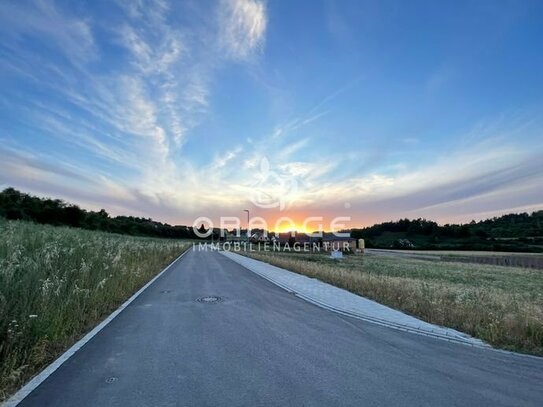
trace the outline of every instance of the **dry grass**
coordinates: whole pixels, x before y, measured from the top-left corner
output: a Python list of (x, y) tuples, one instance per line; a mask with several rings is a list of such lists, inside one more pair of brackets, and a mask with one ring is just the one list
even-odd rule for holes
[(371, 256), (347, 256), (341, 261), (332, 261), (323, 254), (308, 254), (251, 252), (246, 255), (295, 272), (313, 277), (400, 310), (429, 322), (453, 328), (475, 336), (497, 347), (539, 355), (543, 355), (543, 271), (486, 265)]
[(63, 227), (44, 226), (18, 221), (0, 220), (0, 400), (49, 362), (119, 305), (188, 247), (188, 243), (180, 241), (130, 237)]

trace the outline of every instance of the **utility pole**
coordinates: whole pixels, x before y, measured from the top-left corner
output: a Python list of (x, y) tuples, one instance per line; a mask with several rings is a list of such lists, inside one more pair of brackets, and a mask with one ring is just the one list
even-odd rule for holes
[(249, 243), (249, 229), (250, 215), (250, 211), (247, 209), (245, 209), (244, 212), (247, 212), (247, 243)]

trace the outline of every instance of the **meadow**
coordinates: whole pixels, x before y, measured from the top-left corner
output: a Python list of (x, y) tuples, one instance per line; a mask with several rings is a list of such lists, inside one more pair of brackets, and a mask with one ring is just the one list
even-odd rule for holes
[(0, 401), (52, 360), (105, 317), (190, 246), (187, 241), (126, 236), (72, 228), (41, 225), (20, 221), (7, 221), (0, 218)]
[(338, 261), (331, 260), (327, 254), (262, 252), (241, 252), (248, 256), (337, 286), (435, 324), (453, 328), (479, 338), (496, 347), (543, 356), (543, 270), (479, 264), (472, 264), (449, 261), (437, 261), (369, 255), (348, 255)]

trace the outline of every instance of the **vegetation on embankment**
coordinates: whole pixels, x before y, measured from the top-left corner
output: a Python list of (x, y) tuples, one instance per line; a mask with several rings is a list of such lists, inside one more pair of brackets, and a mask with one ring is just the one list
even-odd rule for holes
[(179, 240), (132, 237), (65, 227), (55, 227), (19, 221), (7, 221), (0, 218), (0, 401), (64, 350), (116, 308), (188, 247), (188, 243)]
[(537, 270), (487, 265), (374, 256), (346, 255), (342, 261), (332, 261), (327, 254), (312, 254), (265, 252), (240, 252), (253, 258), (332, 284), (420, 318), (429, 322), (459, 330), (481, 339), (497, 347), (543, 356), (543, 271)]

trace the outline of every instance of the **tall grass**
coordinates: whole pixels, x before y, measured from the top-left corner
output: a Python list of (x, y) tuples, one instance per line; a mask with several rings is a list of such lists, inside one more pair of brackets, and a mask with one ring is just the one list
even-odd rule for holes
[(301, 274), (313, 277), (400, 310), (429, 322), (463, 331), (501, 348), (535, 354), (543, 356), (543, 271), (537, 270), (497, 266), (371, 256), (348, 256), (340, 262), (335, 262), (320, 254), (308, 254), (251, 252), (243, 254)]
[(0, 219), (0, 400), (47, 363), (114, 309), (182, 252), (188, 244), (181, 241), (131, 237), (70, 228), (39, 225), (18, 221), (7, 221)]

